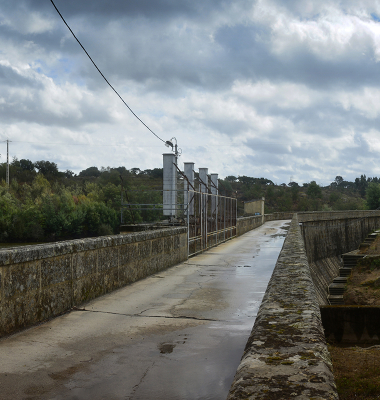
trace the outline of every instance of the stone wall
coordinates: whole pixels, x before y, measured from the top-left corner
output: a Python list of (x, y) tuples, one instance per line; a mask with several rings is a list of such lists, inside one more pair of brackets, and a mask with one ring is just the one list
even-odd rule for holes
[(264, 217), (265, 216), (262, 215), (258, 216), (253, 216), (238, 218), (237, 221), (237, 236), (240, 236), (245, 233), (262, 225), (263, 225), (264, 221)]
[[(355, 249), (370, 232), (380, 228), (380, 211), (347, 211), (343, 212), (307, 212), (295, 214), (258, 313), (256, 320), (229, 393), (228, 400), (257, 399), (338, 399), (321, 319), (320, 305), (327, 304), (327, 288), (337, 274), (341, 263), (341, 254)], [(327, 327), (327, 334), (336, 340), (349, 341), (359, 337), (364, 341), (380, 339), (380, 323), (364, 321), (367, 315), (378, 315), (380, 308), (370, 308), (361, 313), (359, 309), (348, 310), (343, 317), (337, 317), (337, 307), (322, 307), (323, 317)], [(289, 218), (289, 213), (265, 214), (265, 221)], [(359, 324), (361, 319), (364, 325)]]
[(290, 212), (284, 212), (280, 213), (267, 214), (258, 216), (241, 217), (237, 219), (237, 237), (243, 234), (264, 224), (265, 222), (277, 220), (291, 220), (294, 214)]
[(187, 259), (187, 229), (182, 227), (106, 237), (91, 238), (0, 250), (0, 319), (0, 336), (2, 336), (60, 314), (82, 303), (174, 265)]
[(339, 268), (343, 266), (340, 256), (336, 256), (334, 257), (325, 258), (317, 261), (309, 262), (310, 271), (315, 287), (317, 295), (318, 303), (320, 305), (325, 305), (329, 304), (328, 299), (328, 286), (332, 283), (333, 279), (339, 275)]
[(295, 214), (257, 316), (256, 320), (228, 396), (228, 400), (250, 399), (338, 399), (332, 371), (332, 367), (324, 336), (317, 296), (311, 275), (297, 216)]
[(326, 258), (337, 256), (356, 249), (369, 233), (380, 227), (380, 213), (378, 210), (375, 215), (373, 211), (362, 216), (352, 216), (350, 212), (345, 218), (337, 218), (314, 220), (309, 220), (302, 222), (302, 232), (309, 263)]
[(349, 210), (345, 211), (317, 211), (297, 212), (299, 222), (312, 221), (328, 220), (339, 219), (356, 218), (361, 218), (375, 216), (380, 216), (380, 210)]

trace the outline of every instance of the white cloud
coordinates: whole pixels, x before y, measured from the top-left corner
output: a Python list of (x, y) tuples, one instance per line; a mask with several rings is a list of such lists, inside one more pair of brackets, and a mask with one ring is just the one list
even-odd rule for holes
[[(163, 3), (154, 3), (158, 10), (144, 9), (142, 4), (115, 1), (113, 9), (104, 14), (98, 6), (104, 4), (93, 0), (85, 12), (81, 3), (64, 3), (61, 10), (101, 69), (139, 117), (164, 140), (176, 137), (183, 152), (182, 161), (191, 161), (223, 176), (234, 175), (264, 176), (280, 183), (289, 181), (289, 174), (302, 183), (314, 179), (328, 185), (337, 174), (351, 180), (362, 173), (375, 176), (379, 147), (374, 138), (378, 136), (379, 101), (378, 62), (380, 55), (380, 24), (372, 15), (380, 12), (379, 2), (346, 0), (345, 4), (333, 1), (213, 1), (212, 5), (196, 0), (189, 5), (179, 2), (167, 9), (159, 9)], [(142, 169), (160, 167), (162, 155), (167, 150), (127, 109), (101, 78), (51, 8), (25, 0), (20, 0), (21, 7), (3, 10), (0, 20), (0, 140), (8, 137), (13, 141), (11, 150), (18, 158), (47, 159), (56, 162), (61, 169), (71, 169), (77, 172), (92, 165), (138, 167)]]

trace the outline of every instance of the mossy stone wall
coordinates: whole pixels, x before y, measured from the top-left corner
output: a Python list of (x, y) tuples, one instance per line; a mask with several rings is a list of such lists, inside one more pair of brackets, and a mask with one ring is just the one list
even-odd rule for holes
[(167, 268), (187, 259), (187, 229), (182, 227), (106, 237), (92, 238), (0, 250), (0, 337), (5, 335), (63, 313), (75, 306)]

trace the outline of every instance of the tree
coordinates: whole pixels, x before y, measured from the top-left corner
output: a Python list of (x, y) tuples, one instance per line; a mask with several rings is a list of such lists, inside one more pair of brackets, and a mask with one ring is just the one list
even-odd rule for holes
[(368, 208), (371, 209), (376, 209), (380, 207), (380, 185), (379, 183), (371, 182), (368, 187), (366, 191), (366, 203)]
[(336, 176), (335, 181), (337, 185), (338, 186), (339, 186), (343, 183), (344, 179), (340, 176)]
[(228, 176), (224, 179), (227, 181), (232, 182), (236, 182), (238, 178), (235, 176)]
[(96, 177), (100, 176), (101, 173), (97, 167), (93, 166), (81, 171), (79, 174), (80, 177)]
[(19, 162), (20, 166), (23, 170), (31, 171), (35, 171), (34, 170), (35, 167), (33, 162), (28, 159), (21, 159)]
[(355, 185), (357, 189), (358, 189), (361, 196), (364, 197), (366, 193), (366, 191), (368, 184), (367, 180), (366, 175), (361, 175), (360, 179), (358, 178), (355, 179)]
[(36, 161), (34, 164), (35, 168), (37, 169), (39, 173), (41, 173), (45, 176), (49, 175), (52, 176), (58, 176), (59, 174), (58, 168), (56, 163), (42, 160), (43, 161)]
[(320, 187), (315, 181), (311, 181), (307, 189), (307, 195), (313, 198), (321, 197), (322, 192)]
[(152, 178), (157, 179), (162, 179), (163, 177), (163, 168), (155, 168), (153, 169), (148, 169), (143, 171), (142, 173)]
[(299, 185), (297, 183), (293, 182), (290, 183), (295, 183), (295, 184), (291, 186), (291, 191), (292, 199), (293, 203), (296, 203), (298, 201)]
[(255, 179), (251, 177), (245, 176), (239, 176), (238, 179), (238, 181), (244, 185), (248, 185), (246, 186), (253, 185), (255, 183)]

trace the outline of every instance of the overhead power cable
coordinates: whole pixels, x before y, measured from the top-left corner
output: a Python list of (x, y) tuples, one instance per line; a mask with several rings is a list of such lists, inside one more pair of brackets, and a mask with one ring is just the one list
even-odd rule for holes
[(98, 67), (94, 61), (74, 33), (58, 9), (53, 0), (50, 0), (52, 4), (61, 18), (64, 23), (67, 27), (75, 39), (81, 47), (92, 63), (102, 77), (110, 87), (113, 90), (123, 103), (136, 118), (155, 136), (164, 143), (167, 143), (162, 139), (140, 119), (125, 101), (122, 97), (111, 84), (104, 75)]

